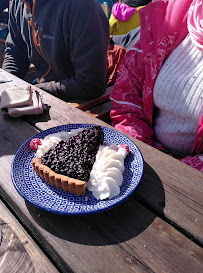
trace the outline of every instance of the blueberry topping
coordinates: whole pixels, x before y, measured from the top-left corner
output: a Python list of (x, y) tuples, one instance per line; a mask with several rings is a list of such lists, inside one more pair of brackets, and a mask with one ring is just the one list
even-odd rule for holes
[(56, 173), (68, 176), (77, 179), (84, 181), (88, 181), (92, 167), (94, 163), (96, 158), (96, 154), (98, 150), (100, 145), (103, 145), (104, 139), (104, 134), (102, 129), (100, 126), (96, 126), (89, 129), (86, 129), (78, 133), (78, 135), (71, 137), (68, 142), (62, 140), (53, 148), (47, 151), (41, 159), (43, 164), (47, 166)]

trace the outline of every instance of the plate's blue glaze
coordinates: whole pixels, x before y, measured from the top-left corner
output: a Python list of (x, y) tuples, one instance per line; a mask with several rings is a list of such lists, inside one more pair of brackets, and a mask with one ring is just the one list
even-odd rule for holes
[(87, 190), (86, 194), (82, 196), (78, 196), (64, 191), (49, 184), (39, 178), (33, 169), (31, 161), (35, 156), (35, 152), (30, 147), (30, 141), (34, 138), (41, 138), (41, 139), (50, 134), (62, 131), (69, 131), (80, 127), (87, 128), (95, 126), (91, 124), (69, 124), (55, 127), (49, 129), (41, 132), (26, 141), (18, 150), (14, 158), (12, 166), (12, 179), (15, 187), (22, 197), (35, 206), (54, 213), (61, 214), (77, 215), (95, 213), (109, 209), (123, 201), (135, 190), (141, 180), (143, 173), (143, 159), (141, 153), (135, 144), (128, 138), (121, 133), (106, 127), (102, 127), (104, 132), (104, 138), (106, 143), (118, 144), (123, 143), (129, 146), (131, 152), (125, 160), (125, 170), (123, 175), (124, 179), (123, 183), (121, 187), (121, 191), (119, 195), (110, 200), (96, 200), (91, 193)]

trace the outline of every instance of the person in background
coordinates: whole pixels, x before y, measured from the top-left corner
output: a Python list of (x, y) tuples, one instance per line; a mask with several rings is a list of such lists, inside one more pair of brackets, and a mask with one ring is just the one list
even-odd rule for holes
[(136, 28), (136, 29), (132, 30), (126, 34), (120, 35), (111, 35), (110, 38), (110, 42), (107, 54), (107, 86), (110, 86), (114, 85), (117, 77), (117, 75), (123, 60), (127, 51), (129, 51), (135, 43), (135, 42), (139, 40), (140, 36), (140, 27)]
[(9, 30), (6, 42), (5, 58), (3, 64), (3, 69), (23, 79), (24, 79), (32, 62), (36, 68), (36, 82), (38, 87), (66, 101), (77, 99), (85, 99), (97, 97), (101, 95), (105, 92), (106, 84), (106, 59), (109, 42), (109, 26), (108, 21), (100, 5), (97, 0), (90, 0), (86, 1), (82, 0), (54, 0), (50, 1), (34, 0), (13, 0), (9, 10), (10, 14), (10, 19), (8, 24)]
[(141, 0), (133, 1), (121, 0), (123, 1), (119, 1), (119, 3), (115, 3), (113, 6), (111, 15), (109, 20), (110, 32), (111, 35), (121, 35), (126, 34), (130, 31), (140, 26), (139, 11), (141, 9), (147, 4), (149, 3), (149, 0)]
[[(203, 172), (203, 0), (173, 0), (165, 1), (155, 0), (140, 11), (140, 39), (126, 54), (124, 59), (120, 67), (111, 97), (112, 106), (111, 117), (112, 125), (118, 129), (134, 137), (171, 155), (185, 163)], [(154, 11), (157, 11), (156, 16), (154, 16)]]

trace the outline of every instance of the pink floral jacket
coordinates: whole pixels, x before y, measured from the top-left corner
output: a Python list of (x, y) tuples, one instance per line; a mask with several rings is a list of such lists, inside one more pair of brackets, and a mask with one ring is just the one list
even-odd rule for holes
[[(129, 134), (134, 137), (148, 144), (164, 151), (167, 151), (161, 144), (156, 142), (153, 130), (153, 111), (154, 107), (153, 100), (153, 89), (156, 78), (164, 62), (177, 46), (181, 43), (188, 33), (187, 24), (187, 17), (189, 8), (192, 0), (155, 0), (140, 11), (141, 34), (140, 39), (126, 55), (121, 65), (111, 97), (112, 107), (111, 115), (112, 125), (118, 129)], [(203, 172), (203, 115), (200, 120), (196, 136), (193, 147), (192, 155), (180, 160), (187, 164)]]

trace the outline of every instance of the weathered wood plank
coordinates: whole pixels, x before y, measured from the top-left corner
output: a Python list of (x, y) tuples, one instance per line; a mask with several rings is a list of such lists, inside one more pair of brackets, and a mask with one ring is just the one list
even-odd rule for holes
[[(149, 183), (142, 184), (146, 186), (139, 191), (139, 200), (143, 200), (160, 214), (164, 214), (164, 216), (184, 230), (192, 236), (203, 242), (202, 233), (201, 228), (199, 224), (202, 218), (202, 202), (201, 197), (202, 189), (201, 184), (203, 180), (203, 174), (181, 162), (137, 140), (130, 137), (140, 149), (142, 153), (147, 166), (145, 174)], [(43, 94), (48, 104), (52, 106), (49, 111), (49, 118), (46, 118), (47, 122), (43, 122), (43, 117), (34, 117), (26, 119), (32, 124), (36, 125), (38, 129), (44, 130), (51, 127), (63, 124), (72, 123), (96, 123), (100, 125), (109, 126), (98, 119), (93, 118), (89, 115), (84, 117), (84, 112), (69, 106), (64, 102), (60, 102), (60, 107), (58, 107), (59, 103), (56, 99), (53, 101), (49, 94)], [(157, 194), (157, 189), (162, 192), (161, 196)], [(157, 202), (162, 204), (161, 206), (157, 206)], [(152, 198), (153, 194), (156, 198)], [(153, 178), (151, 175), (153, 173)]]
[(7, 202), (16, 212), (26, 227), (45, 251), (48, 251), (59, 266), (61, 270), (65, 272), (68, 270), (67, 263), (74, 272), (109, 272), (109, 268), (114, 272), (191, 272), (191, 267), (193, 267), (193, 272), (200, 272), (201, 268), (201, 248), (154, 214), (150, 211), (131, 198), (119, 206), (109, 211), (100, 214), (81, 217), (77, 217), (56, 215), (42, 211), (24, 202), (14, 188), (11, 181), (10, 174), (10, 168), (13, 157), (17, 149), (30, 135), (35, 129), (28, 130), (30, 125), (20, 121), (20, 119), (13, 119), (3, 116), (0, 124), (9, 123), (9, 130), (6, 130), (6, 124), (1, 134), (1, 139), (10, 139), (1, 146), (0, 171), (1, 175), (0, 180), (1, 192)]
[[(140, 149), (146, 162), (145, 167), (145, 175), (140, 187), (135, 194), (136, 198), (155, 210), (160, 215), (162, 215), (172, 222), (191, 236), (195, 238), (202, 243), (202, 228), (200, 224), (202, 220), (202, 202), (201, 198), (202, 194), (202, 189), (201, 185), (203, 180), (203, 174), (169, 156), (130, 137)], [(81, 111), (56, 98), (54, 98), (44, 91), (44, 102), (50, 106), (49, 110), (41, 116), (36, 116), (25, 118), (29, 123), (34, 125), (41, 130), (44, 130), (51, 127), (63, 124), (72, 123), (87, 123), (99, 124), (104, 126), (108, 126), (107, 124), (88, 115), (85, 116), (83, 111)], [(9, 83), (0, 85), (0, 93), (4, 86), (10, 86), (14, 83)], [(19, 84), (20, 80), (21, 79), (17, 79)]]
[[(90, 265), (85, 267), (84, 272), (98, 272), (97, 262), (104, 268), (104, 272), (108, 271), (110, 257), (107, 261), (106, 267), (102, 262), (97, 260), (98, 250), (97, 246), (100, 246), (101, 255), (104, 257), (103, 251), (109, 251), (114, 253), (112, 263), (116, 264), (115, 257), (121, 259), (124, 266), (122, 272), (128, 272), (128, 269), (125, 270), (125, 263), (128, 261), (134, 269), (140, 271), (135, 267), (138, 260), (144, 266), (146, 271), (155, 272), (192, 272), (200, 272), (202, 265), (202, 249), (165, 222), (151, 213), (130, 197), (125, 203), (111, 210), (100, 214), (83, 217), (67, 217), (65, 216), (61, 217), (57, 215), (51, 216), (44, 212), (30, 206), (29, 210), (33, 217), (40, 223), (41, 227), (50, 231), (69, 242), (70, 248), (78, 254), (81, 253), (81, 248), (85, 251), (84, 258), (89, 261)], [(121, 254), (119, 247), (124, 250), (126, 254)], [(56, 229), (55, 222), (60, 229)], [(114, 264), (115, 271), (112, 272), (118, 272)], [(36, 217), (40, 214), (41, 219)], [(78, 272), (80, 266), (75, 270)], [(94, 266), (94, 270), (90, 269)], [(65, 249), (63, 255), (65, 255)], [(72, 248), (74, 245), (74, 250)]]
[[(143, 272), (149, 272), (145, 269), (146, 265), (142, 265), (138, 260), (128, 261), (131, 259), (131, 255), (122, 250), (118, 245), (114, 246), (106, 239), (104, 234), (97, 234), (97, 230), (94, 236), (87, 226), (84, 225), (79, 236), (75, 229), (80, 226), (76, 217), (71, 218), (67, 217), (59, 216), (59, 219), (65, 219), (61, 227), (56, 217), (53, 221), (53, 226), (47, 222), (45, 215), (48, 217), (55, 217), (53, 214), (41, 211), (37, 211), (37, 215), (34, 215), (30, 207), (18, 193), (12, 183), (10, 174), (11, 170), (11, 164), (14, 156), (17, 150), (23, 142), (30, 137), (30, 134), (36, 133), (36, 130), (28, 124), (19, 120), (21, 119), (13, 119), (9, 117), (0, 115), (0, 116), (7, 124), (7, 117), (9, 120), (8, 125), (9, 130), (7, 130), (5, 125), (2, 131), (0, 131), (1, 148), (0, 167), (0, 194), (4, 200), (15, 212), (38, 243), (45, 253), (48, 253), (58, 265), (62, 272), (68, 272), (72, 270), (76, 272), (103, 272), (103, 268), (107, 272), (112, 266), (112, 261), (114, 261), (113, 269), (117, 272)], [(75, 242), (71, 242), (71, 238), (64, 239), (63, 237), (69, 234), (76, 235)], [(85, 238), (86, 243), (82, 244), (76, 240), (80, 238)], [(85, 244), (96, 242), (97, 247)], [(0, 125), (5, 123), (0, 119)], [(40, 216), (42, 213), (45, 213), (42, 219)], [(101, 261), (98, 264), (98, 256)], [(30, 127), (30, 131), (26, 129)], [(104, 246), (101, 248), (97, 246)]]
[(19, 272), (23, 273), (34, 272), (36, 273), (47, 272), (53, 273), (58, 271), (49, 259), (45, 256), (43, 252), (17, 221), (0, 200), (0, 235), (1, 233), (0, 242), (0, 272)]
[[(174, 225), (184, 230), (186, 235), (193, 237), (202, 244), (203, 240), (202, 229), (203, 209), (201, 197), (203, 194), (202, 184), (203, 180), (203, 174), (196, 170), (180, 162), (176, 161), (177, 167), (173, 166), (173, 171), (164, 172), (165, 165), (163, 160), (168, 160), (169, 166), (171, 160), (174, 161), (174, 159), (166, 155), (161, 155), (164, 156), (162, 160), (158, 160), (155, 153), (153, 159), (147, 155), (148, 162), (153, 165), (145, 164), (145, 170), (143, 179), (133, 196), (138, 201), (157, 212), (161, 217), (165, 217), (174, 223)], [(186, 175), (189, 170), (190, 176)], [(191, 177), (191, 181), (189, 181), (189, 177)], [(153, 166), (153, 171), (151, 167), (151, 166)]]

